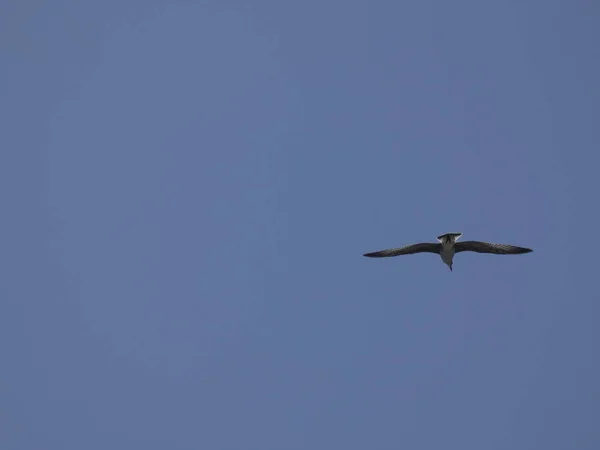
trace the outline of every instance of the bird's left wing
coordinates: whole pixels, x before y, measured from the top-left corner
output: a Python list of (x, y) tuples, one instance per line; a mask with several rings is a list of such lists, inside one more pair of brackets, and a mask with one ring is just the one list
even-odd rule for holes
[(405, 255), (424, 252), (434, 253), (439, 254), (441, 249), (441, 244), (437, 243), (419, 243), (397, 248), (383, 250), (375, 252), (369, 253), (364, 254), (363, 256), (370, 257), (391, 257), (401, 255)]
[(522, 254), (532, 252), (532, 249), (504, 244), (499, 244), (477, 241), (464, 241), (455, 244), (455, 252), (470, 251), (481, 253), (502, 254)]

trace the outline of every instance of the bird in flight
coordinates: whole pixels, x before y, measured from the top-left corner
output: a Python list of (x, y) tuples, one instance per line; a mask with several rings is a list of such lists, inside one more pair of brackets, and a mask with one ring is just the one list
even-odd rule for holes
[(437, 237), (438, 243), (419, 243), (397, 248), (388, 249), (364, 254), (367, 257), (389, 257), (419, 253), (432, 253), (439, 254), (442, 260), (452, 271), (453, 259), (455, 253), (466, 251), (471, 251), (479, 253), (504, 254), (522, 254), (532, 252), (532, 249), (504, 244), (499, 244), (477, 241), (464, 241), (459, 243), (455, 242), (462, 236), (462, 233), (447, 233)]

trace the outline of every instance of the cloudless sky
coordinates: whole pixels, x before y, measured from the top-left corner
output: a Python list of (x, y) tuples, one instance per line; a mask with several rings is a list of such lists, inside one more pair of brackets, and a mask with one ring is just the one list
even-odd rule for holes
[[(4, 0), (0, 5), (0, 191), (2, 242), (0, 256), (0, 448), (8, 450), (276, 450), (387, 449), (434, 450), (590, 450), (600, 448), (599, 276), (598, 253), (600, 174), (600, 3), (592, 0), (477, 1), (258, 0), (168, 1), (144, 0), (68, 1)], [(386, 259), (363, 258), (362, 253), (424, 241), (450, 231), (464, 232), (463, 240), (485, 240), (534, 248), (528, 255), (502, 256), (460, 253), (451, 273), (438, 256), (425, 254)]]

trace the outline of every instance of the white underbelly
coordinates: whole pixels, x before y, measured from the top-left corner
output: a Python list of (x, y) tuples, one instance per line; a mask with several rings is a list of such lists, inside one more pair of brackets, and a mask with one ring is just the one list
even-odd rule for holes
[(443, 261), (447, 264), (451, 263), (455, 252), (453, 247), (451, 246), (443, 246), (442, 250), (440, 254)]

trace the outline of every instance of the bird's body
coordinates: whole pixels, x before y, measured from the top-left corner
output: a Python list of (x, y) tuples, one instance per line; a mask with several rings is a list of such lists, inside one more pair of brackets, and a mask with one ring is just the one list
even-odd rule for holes
[(442, 246), (440, 254), (442, 261), (449, 266), (452, 271), (453, 256), (454, 258), (455, 251), (452, 244), (442, 244)]
[(440, 243), (441, 247), (440, 251), (440, 255), (443, 262), (448, 265), (451, 271), (452, 271), (453, 258), (455, 253), (455, 244), (456, 240), (460, 238), (462, 234), (460, 233), (448, 233), (437, 237), (437, 239)]
[(448, 265), (451, 271), (455, 253), (466, 251), (473, 251), (479, 253), (506, 254), (520, 254), (532, 252), (532, 249), (503, 244), (496, 244), (479, 241), (466, 241), (459, 243), (455, 242), (462, 236), (462, 233), (447, 233), (437, 237), (438, 243), (420, 243), (397, 248), (384, 250), (376, 252), (364, 254), (364, 256), (371, 257), (388, 257), (426, 252), (439, 254), (443, 262)]

